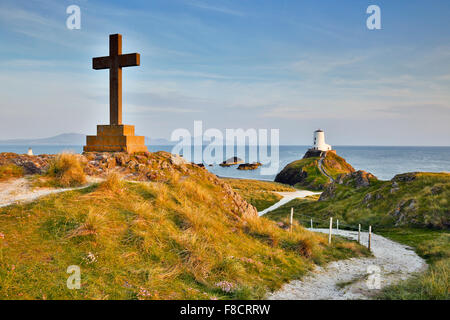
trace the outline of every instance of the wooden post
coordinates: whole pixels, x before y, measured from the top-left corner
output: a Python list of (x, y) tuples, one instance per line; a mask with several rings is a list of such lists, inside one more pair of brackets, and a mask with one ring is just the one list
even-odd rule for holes
[(369, 226), (368, 242), (368, 248), (370, 252), (371, 249), (371, 236), (372, 228), (373, 227)]
[(311, 224), (311, 229), (313, 229), (313, 220), (312, 218), (310, 222)]
[(339, 230), (339, 219), (336, 220), (337, 226), (337, 233)]
[(329, 244), (331, 244), (332, 230), (332, 222), (333, 218), (331, 217), (330, 218), (329, 234)]
[(359, 224), (358, 233), (358, 243), (360, 243), (360, 236), (361, 228), (361, 224)]
[(292, 206), (291, 210), (290, 219), (290, 229), (292, 233), (293, 221), (293, 214), (294, 210)]

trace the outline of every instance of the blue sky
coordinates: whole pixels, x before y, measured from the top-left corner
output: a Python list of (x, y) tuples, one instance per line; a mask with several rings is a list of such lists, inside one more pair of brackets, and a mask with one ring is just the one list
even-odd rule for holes
[[(140, 52), (142, 66), (124, 69), (123, 102), (125, 123), (136, 125), (136, 133), (156, 138), (169, 138), (172, 131), (178, 128), (193, 129), (193, 120), (203, 120), (205, 128), (231, 128), (280, 129), (280, 141), (284, 144), (310, 144), (313, 131), (318, 128), (325, 129), (329, 143), (337, 145), (450, 145), (450, 2), (446, 0), (414, 1), (249, 0), (81, 1), (64, 1), (2, 0), (0, 7), (0, 63), (2, 71), (0, 75), (0, 139), (44, 137), (66, 132), (93, 134), (97, 124), (108, 122), (108, 70), (91, 70), (91, 58), (108, 54), (108, 35), (115, 32), (123, 34), (123, 53)], [(381, 7), (382, 30), (369, 31), (366, 27), (366, 9), (371, 3)], [(66, 29), (66, 8), (73, 3), (81, 7), (81, 30)]]

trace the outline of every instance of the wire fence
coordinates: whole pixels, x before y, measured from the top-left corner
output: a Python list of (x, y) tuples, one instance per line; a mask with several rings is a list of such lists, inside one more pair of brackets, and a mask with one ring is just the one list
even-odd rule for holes
[[(311, 221), (312, 219), (313, 228), (329, 228), (330, 217), (321, 217), (313, 216), (302, 213), (294, 213), (294, 217), (297, 222), (303, 226), (310, 228), (311, 226)], [(361, 229), (359, 229), (359, 224), (349, 224), (338, 219), (333, 218), (334, 227), (335, 226), (342, 230), (356, 231), (360, 230), (362, 232), (368, 232), (370, 228), (364, 228), (362, 223), (361, 225)]]
[(367, 229), (363, 227), (361, 223), (357, 225), (339, 221), (339, 219), (335, 219), (332, 217), (322, 217), (312, 216), (307, 214), (301, 213), (295, 213), (293, 208), (291, 208), (291, 212), (288, 218), (288, 222), (290, 220), (291, 230), (294, 218), (296, 222), (304, 227), (313, 229), (324, 228), (329, 229), (329, 242), (331, 242), (332, 229), (337, 230), (358, 231), (358, 241), (359, 243), (361, 238), (360, 235), (361, 232), (368, 232), (368, 249), (371, 250), (371, 241), (372, 227), (370, 224)]

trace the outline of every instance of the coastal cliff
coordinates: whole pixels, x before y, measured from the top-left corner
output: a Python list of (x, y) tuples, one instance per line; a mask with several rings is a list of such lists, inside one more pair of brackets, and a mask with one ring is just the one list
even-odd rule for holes
[(335, 153), (330, 151), (326, 152), (316, 152), (308, 151), (302, 159), (290, 163), (276, 176), (275, 181), (276, 182), (287, 184), (294, 186), (316, 190), (322, 190), (341, 174), (346, 174), (355, 172), (355, 169), (342, 158)]

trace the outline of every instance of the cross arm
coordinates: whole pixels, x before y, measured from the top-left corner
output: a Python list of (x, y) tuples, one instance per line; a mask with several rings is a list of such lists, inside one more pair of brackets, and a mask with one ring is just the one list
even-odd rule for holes
[(138, 53), (132, 53), (130, 54), (124, 54), (119, 56), (119, 66), (122, 67), (139, 66), (140, 64), (140, 54)]
[(107, 69), (111, 67), (111, 60), (109, 56), (104, 56), (106, 57), (97, 57), (92, 59), (92, 65), (93, 69), (99, 70), (100, 69)]

